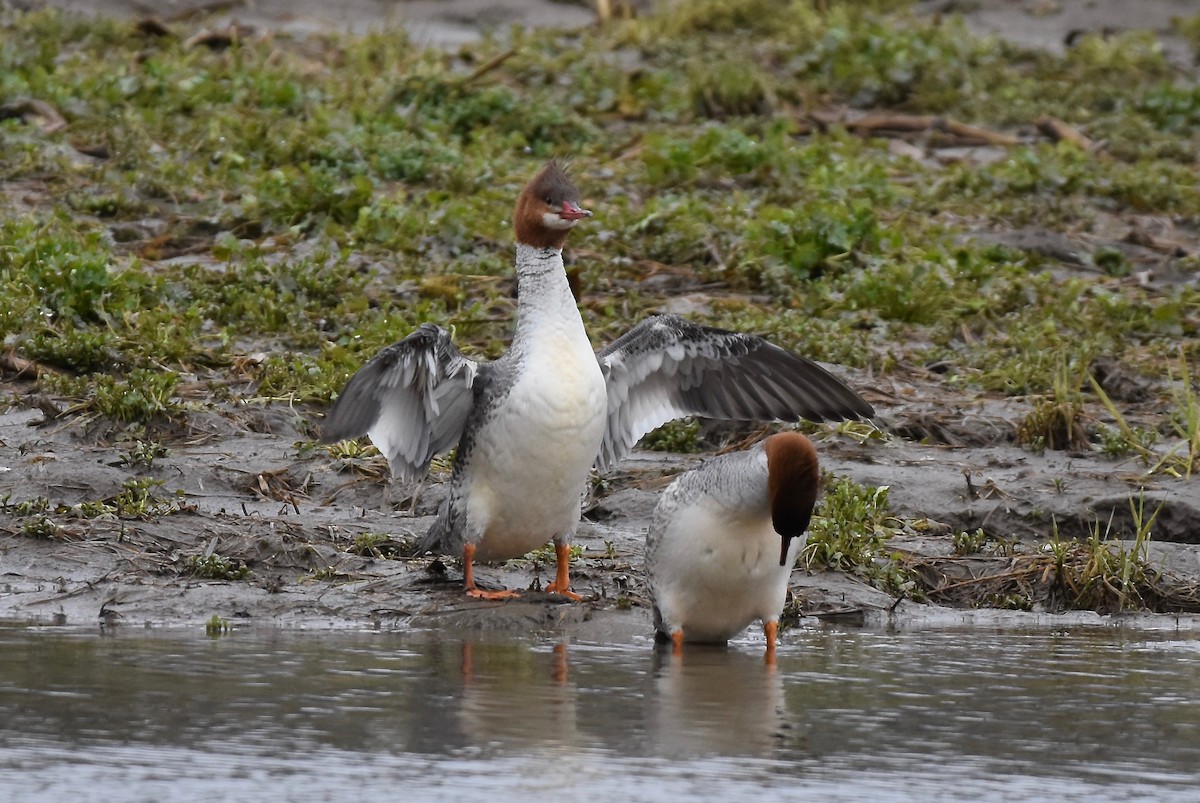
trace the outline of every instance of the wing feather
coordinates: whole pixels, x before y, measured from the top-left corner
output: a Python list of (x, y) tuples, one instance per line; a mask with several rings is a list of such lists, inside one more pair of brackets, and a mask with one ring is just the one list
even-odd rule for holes
[(447, 451), (458, 443), (474, 401), (474, 392), (484, 366), (463, 356), (452, 343), (449, 331), (427, 322), (403, 340), (382, 350), (356, 372), (344, 388), (324, 421), (321, 442), (328, 443), (367, 435), (388, 460), (393, 475), (406, 483), (420, 479), (425, 475), (433, 455)]
[(771, 420), (796, 421), (802, 418), (819, 421), (873, 416), (873, 408), (849, 387), (814, 362), (773, 345), (759, 337), (695, 324), (675, 315), (660, 315), (644, 320), (598, 353), (608, 391), (608, 421), (597, 464), (604, 471), (626, 455), (644, 434), (670, 420), (689, 415), (736, 420)]

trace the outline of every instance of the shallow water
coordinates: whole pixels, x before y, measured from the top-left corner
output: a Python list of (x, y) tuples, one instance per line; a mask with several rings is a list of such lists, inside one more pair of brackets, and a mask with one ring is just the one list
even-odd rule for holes
[(802, 629), (786, 632), (774, 672), (762, 665), (762, 643), (747, 635), (726, 650), (692, 649), (679, 662), (656, 651), (647, 638), (626, 646), (465, 634), (241, 631), (213, 639), (198, 632), (121, 630), (109, 635), (55, 629), (0, 628), (0, 800), (420, 800), (482, 795), (669, 801), (684, 795), (718, 800), (766, 791), (770, 799), (877, 800), (1051, 799), (1194, 800), (1200, 782), (1200, 640), (1194, 635), (1151, 634), (1105, 628), (1035, 631), (932, 630), (895, 633), (865, 630)]

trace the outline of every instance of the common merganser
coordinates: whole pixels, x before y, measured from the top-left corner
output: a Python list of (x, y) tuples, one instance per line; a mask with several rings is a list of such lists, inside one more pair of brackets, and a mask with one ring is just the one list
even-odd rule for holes
[(755, 620), (762, 620), (767, 643), (767, 661), (773, 664), (778, 621), (784, 607), (790, 573), (801, 550), (819, 490), (819, 465), (815, 448), (804, 434), (783, 431), (746, 450), (719, 456), (678, 477), (663, 494), (655, 508), (646, 541), (646, 565), (657, 635), (672, 641), (677, 654), (685, 642), (725, 642)]
[(465, 589), (470, 596), (493, 599), (518, 593), (481, 591), (474, 582), (473, 563), (517, 558), (553, 539), (557, 558), (556, 578), (546, 590), (580, 600), (569, 586), (569, 545), (580, 518), (582, 496), (590, 468), (606, 469), (629, 452), (642, 434), (685, 414), (739, 420), (841, 419), (873, 415), (872, 406), (819, 366), (753, 336), (700, 326), (670, 314), (648, 318), (598, 353), (593, 352), (564, 269), (562, 249), (570, 229), (592, 213), (579, 207), (579, 194), (561, 167), (552, 160), (522, 189), (514, 210), (518, 293), (516, 330), (508, 353), (489, 363), (463, 357), (444, 328), (427, 323), (403, 340), (380, 351), (350, 379), (326, 418), (321, 441), (333, 442), (366, 434), (387, 458), (394, 476), (407, 483), (424, 478), (432, 457), (457, 445), (448, 495), (419, 549), (463, 556)]

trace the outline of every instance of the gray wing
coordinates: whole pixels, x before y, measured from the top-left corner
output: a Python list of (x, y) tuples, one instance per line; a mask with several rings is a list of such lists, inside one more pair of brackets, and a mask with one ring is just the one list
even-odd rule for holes
[(608, 418), (597, 466), (604, 471), (626, 455), (644, 434), (670, 420), (689, 415), (732, 420), (840, 420), (874, 415), (873, 408), (845, 384), (812, 361), (768, 343), (760, 337), (698, 325), (672, 314), (647, 318), (597, 354), (607, 382)]
[(388, 460), (393, 475), (406, 483), (423, 478), (434, 455), (448, 450), (458, 442), (474, 402), (474, 390), (481, 365), (462, 355), (452, 343), (449, 332), (436, 325), (425, 323), (405, 339), (382, 350), (354, 374), (341, 393), (325, 420), (320, 442), (330, 443), (366, 434)]

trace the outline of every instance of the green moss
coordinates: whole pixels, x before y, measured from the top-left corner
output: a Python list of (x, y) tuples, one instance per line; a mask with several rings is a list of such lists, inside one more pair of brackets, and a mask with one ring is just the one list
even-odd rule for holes
[[(511, 314), (511, 254), (509, 209), (522, 183), (546, 155), (569, 156), (593, 218), (572, 235), (567, 257), (584, 275), (589, 327), (598, 340), (617, 334), (670, 296), (644, 280), (664, 269), (715, 295), (710, 323), (759, 332), (817, 358), (886, 372), (899, 363), (941, 362), (954, 382), (976, 391), (1051, 393), (1057, 357), (1080, 367), (1096, 355), (1133, 356), (1145, 372), (1163, 375), (1180, 350), (1197, 354), (1198, 296), (1186, 281), (1159, 289), (1114, 283), (1142, 269), (1123, 249), (1096, 249), (1095, 272), (1068, 271), (1048, 257), (962, 242), (965, 230), (1031, 227), (1097, 239), (1103, 224), (1135, 214), (1170, 220), (1184, 232), (1200, 223), (1200, 183), (1191, 180), (1200, 148), (1200, 104), (1195, 86), (1175, 78), (1153, 34), (1085, 37), (1062, 58), (971, 35), (953, 15), (916, 19), (902, 2), (848, 3), (705, 0), (626, 22), (575, 32), (522, 32), (445, 52), (419, 47), (398, 31), (294, 41), (283, 35), (218, 51), (132, 35), (127, 24), (44, 11), (0, 11), (0, 101), (29, 96), (51, 104), (70, 123), (66, 131), (45, 134), (33, 121), (0, 120), (7, 153), (0, 165), (0, 339), (20, 354), (70, 372), (41, 384), (96, 412), (133, 424), (186, 411), (174, 393), (179, 377), (217, 378), (235, 369), (243, 380), (225, 392), (244, 399), (328, 400), (369, 355), (425, 320), (456, 325), (458, 341), (474, 355), (494, 356), (503, 349)], [(1027, 132), (1041, 116), (1062, 119), (1105, 146), (1092, 151), (1027, 137), (984, 164), (896, 156), (887, 141), (854, 135), (818, 112), (840, 109), (941, 115), (988, 128)], [(1183, 277), (1196, 271), (1195, 257), (1163, 258)], [(1191, 37), (1196, 20), (1180, 20), (1178, 30)]]

